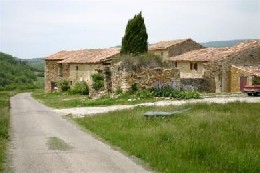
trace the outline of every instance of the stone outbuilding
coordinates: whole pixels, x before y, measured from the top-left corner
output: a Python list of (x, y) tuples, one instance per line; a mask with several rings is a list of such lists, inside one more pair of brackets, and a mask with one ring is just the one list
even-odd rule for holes
[(237, 66), (233, 65), (232, 64), (230, 74), (231, 72), (230, 90), (232, 92), (238, 92), (243, 91), (243, 87), (246, 85), (260, 85), (260, 65), (252, 66)]
[[(198, 50), (194, 50), (183, 54), (182, 55), (170, 57), (169, 60), (173, 62), (174, 66), (180, 70), (181, 84), (183, 80), (184, 84), (191, 83), (196, 85), (205, 85), (204, 91), (209, 92), (214, 92), (218, 93), (223, 92), (236, 92), (240, 91), (240, 85), (237, 84), (240, 82), (235, 82), (235, 77), (237, 81), (238, 79), (234, 75), (236, 73), (231, 73), (232, 67), (237, 66), (256, 66), (260, 64), (260, 40), (250, 40), (228, 48), (207, 48)], [(250, 77), (246, 82), (249, 82)], [(243, 80), (243, 78), (240, 79)], [(202, 87), (198, 86), (196, 87)]]
[[(209, 85), (209, 92), (214, 92), (218, 93), (223, 92), (235, 92), (238, 90), (233, 90), (231, 85), (232, 83), (230, 79), (235, 78), (234, 73), (231, 73), (231, 69), (232, 65), (235, 66), (256, 66), (260, 65), (260, 41), (259, 39), (257, 40), (250, 40), (231, 47), (225, 51), (223, 51), (220, 53), (216, 55), (214, 60), (204, 64), (204, 69), (205, 69), (203, 77), (204, 77)], [(243, 80), (242, 77), (241, 80)]]
[(148, 47), (148, 52), (158, 56), (162, 57), (163, 61), (165, 61), (169, 60), (169, 57), (180, 55), (186, 52), (203, 48), (203, 46), (189, 38), (190, 39), (181, 39), (169, 41), (161, 41), (153, 44)]
[(114, 58), (120, 53), (119, 49), (115, 48), (109, 48), (105, 49), (89, 49), (70, 51), (61, 51), (50, 56), (45, 59), (45, 92), (52, 92), (56, 86), (57, 81), (61, 79), (65, 79), (69, 81), (71, 85), (76, 81), (86, 81), (90, 85), (92, 84), (91, 75), (95, 73), (101, 72), (107, 65), (109, 66), (111, 62), (110, 61)]
[(204, 67), (204, 63), (206, 63), (214, 60), (218, 58), (218, 54), (228, 49), (226, 48), (203, 48), (205, 49), (194, 50), (183, 54), (178, 56), (174, 56), (169, 58), (169, 61), (172, 61), (174, 65), (174, 67), (180, 70), (180, 77), (183, 78), (203, 78), (204, 73), (205, 71)]

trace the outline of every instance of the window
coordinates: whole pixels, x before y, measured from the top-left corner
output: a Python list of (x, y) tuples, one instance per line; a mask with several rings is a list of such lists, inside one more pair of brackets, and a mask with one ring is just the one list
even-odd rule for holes
[(164, 53), (165, 52), (161, 52), (161, 57), (163, 57)]
[(190, 63), (190, 70), (196, 70), (197, 72), (198, 68), (198, 64), (196, 63)]
[(196, 63), (194, 63), (194, 70), (198, 70), (198, 64)]
[(78, 71), (78, 66), (76, 66), (76, 71)]
[(61, 77), (62, 77), (62, 64), (58, 64), (58, 76)]
[(177, 62), (176, 61), (174, 65), (176, 69), (178, 66)]

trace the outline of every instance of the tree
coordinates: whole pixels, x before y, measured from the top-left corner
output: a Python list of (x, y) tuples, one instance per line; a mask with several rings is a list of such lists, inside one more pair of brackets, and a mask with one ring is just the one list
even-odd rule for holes
[(148, 41), (148, 35), (146, 31), (146, 27), (144, 22), (144, 18), (142, 16), (142, 12), (138, 13), (140, 14), (134, 16), (134, 18), (129, 20), (127, 24), (124, 37), (123, 36), (122, 41), (121, 54), (133, 54), (146, 53), (148, 49), (148, 44), (147, 39)]

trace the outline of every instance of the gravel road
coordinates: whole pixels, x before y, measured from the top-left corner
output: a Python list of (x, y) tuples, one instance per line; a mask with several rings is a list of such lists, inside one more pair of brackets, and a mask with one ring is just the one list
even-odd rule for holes
[[(70, 122), (52, 110), (33, 99), (29, 93), (22, 93), (11, 98), (11, 144), (10, 149), (11, 167), (13, 172), (22, 173), (49, 173), (53, 172), (58, 173), (65, 173), (69, 172), (74, 173), (89, 173), (119, 173), (127, 172), (134, 173), (141, 173), (149, 172), (145, 168), (136, 163), (137, 162), (112, 148), (108, 145), (96, 139), (89, 134), (81, 130), (74, 124)], [(64, 142), (70, 149), (64, 151), (59, 148), (60, 143), (55, 150), (48, 145), (48, 140), (53, 139), (52, 136)]]
[(78, 108), (58, 109), (54, 109), (54, 111), (60, 114), (64, 115), (71, 114), (77, 117), (90, 116), (97, 114), (110, 112), (113, 111), (125, 109), (131, 109), (135, 107), (142, 106), (165, 106), (176, 105), (176, 106), (188, 103), (190, 104), (197, 103), (224, 103), (222, 104), (233, 102), (239, 102), (256, 103), (260, 103), (260, 97), (254, 97), (236, 96), (230, 97), (224, 96), (220, 96), (222, 97), (208, 98), (199, 99), (183, 100), (170, 100), (160, 101), (152, 103), (145, 103), (133, 105), (119, 105), (100, 107), (82, 107)]

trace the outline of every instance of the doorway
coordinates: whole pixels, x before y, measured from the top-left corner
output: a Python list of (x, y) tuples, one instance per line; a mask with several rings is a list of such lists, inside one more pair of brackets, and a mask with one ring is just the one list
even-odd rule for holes
[(247, 77), (241, 76), (240, 79), (240, 91), (243, 92), (244, 90), (244, 86), (247, 85)]

